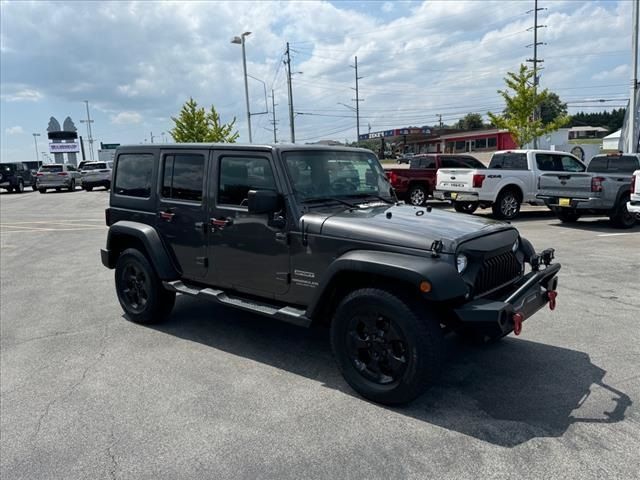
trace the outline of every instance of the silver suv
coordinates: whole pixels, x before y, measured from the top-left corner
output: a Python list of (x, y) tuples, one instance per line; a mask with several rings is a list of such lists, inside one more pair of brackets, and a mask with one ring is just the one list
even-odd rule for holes
[(81, 177), (81, 185), (84, 190), (90, 191), (95, 187), (101, 186), (108, 190), (110, 189), (111, 183), (113, 162), (87, 162), (82, 167), (80, 171)]
[(36, 187), (40, 193), (45, 193), (47, 190), (52, 188), (59, 192), (64, 188), (70, 191), (74, 191), (80, 180), (80, 175), (75, 166), (70, 164), (46, 164), (41, 166), (36, 175)]

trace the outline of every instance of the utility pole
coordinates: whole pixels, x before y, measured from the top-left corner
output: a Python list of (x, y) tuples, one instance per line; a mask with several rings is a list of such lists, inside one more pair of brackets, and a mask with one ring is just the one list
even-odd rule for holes
[[(534, 43), (527, 46), (533, 46), (533, 59), (527, 59), (527, 62), (533, 63), (533, 69), (534, 77), (533, 81), (534, 95), (534, 102), (537, 97), (538, 75), (538, 63), (543, 63), (544, 59), (538, 59), (537, 52), (537, 48), (539, 45), (543, 45), (543, 42), (538, 42), (537, 34), (538, 28), (545, 28), (547, 25), (538, 25), (538, 11), (547, 10), (544, 8), (538, 8), (538, 0), (534, 0), (534, 9), (527, 12), (528, 13), (534, 12), (534, 26), (526, 30), (533, 30), (534, 36)], [(539, 114), (536, 107), (533, 118), (534, 122), (538, 118)], [(534, 148), (538, 148), (538, 138), (534, 137)]]
[(439, 118), (439, 129), (442, 129), (443, 128), (442, 115), (443, 114), (437, 114), (437, 115)]
[(81, 123), (87, 123), (88, 140), (90, 152), (90, 157), (91, 161), (95, 161), (94, 160), (93, 141), (91, 125), (94, 121), (90, 117), (89, 104), (88, 100), (83, 101), (86, 105), (87, 119), (85, 120), (80, 120)]
[(633, 24), (632, 29), (632, 83), (631, 94), (629, 104), (629, 108), (628, 149), (628, 153), (638, 153), (638, 135), (636, 132), (638, 128), (637, 123), (637, 116), (639, 108), (637, 101), (638, 101), (638, 45), (640, 0), (633, 0), (632, 20)]
[(150, 143), (154, 144), (152, 143), (154, 143), (154, 138), (155, 138), (152, 132), (150, 132)]
[(289, 108), (290, 135), (291, 139), (291, 143), (295, 143), (295, 133), (294, 120), (293, 97), (292, 93), (291, 72), (291, 64), (289, 42), (287, 42), (286, 47), (286, 56), (287, 58), (284, 63), (287, 65), (288, 94)]
[(275, 102), (274, 91), (272, 88), (272, 121), (271, 121), (273, 128), (273, 134), (274, 144), (277, 143), (277, 128), (276, 123), (277, 125), (275, 110), (276, 105)]
[(355, 65), (350, 66), (355, 69), (355, 88), (351, 88), (356, 92), (356, 98), (351, 100), (356, 102), (356, 112), (357, 128), (357, 132), (356, 145), (358, 144), (360, 135), (360, 126), (359, 107), (359, 103), (364, 100), (359, 98), (359, 80), (365, 77), (358, 77), (358, 65), (357, 56), (355, 56)]

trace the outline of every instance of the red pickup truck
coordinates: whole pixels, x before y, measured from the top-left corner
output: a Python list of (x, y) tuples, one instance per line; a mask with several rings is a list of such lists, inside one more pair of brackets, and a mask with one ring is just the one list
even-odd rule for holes
[(398, 197), (414, 205), (420, 206), (425, 204), (428, 197), (432, 196), (436, 183), (436, 173), (439, 168), (457, 168), (480, 169), (487, 167), (473, 156), (461, 154), (420, 154), (412, 157), (409, 168), (389, 168), (385, 171)]

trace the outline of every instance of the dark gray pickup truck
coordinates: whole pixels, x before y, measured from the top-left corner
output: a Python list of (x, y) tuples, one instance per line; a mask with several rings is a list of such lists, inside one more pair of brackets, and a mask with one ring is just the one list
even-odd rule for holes
[(512, 332), (520, 334), (523, 322), (544, 306), (554, 307), (560, 264), (554, 263), (552, 248), (538, 254), (512, 225), (445, 211), (399, 203), (376, 156), (369, 150), (289, 145), (165, 144), (118, 147), (106, 220), (109, 227), (106, 246), (101, 253), (104, 266), (115, 269), (116, 294), (127, 317), (136, 323), (155, 323), (167, 318), (173, 308), (176, 294), (189, 295), (307, 327), (315, 324), (330, 326), (332, 349), (346, 381), (364, 397), (386, 404), (409, 402), (426, 389), (439, 371), (443, 355), (443, 334), (450, 330), (477, 340), (498, 339)]
[(562, 222), (576, 222), (581, 216), (586, 214), (608, 216), (613, 226), (620, 228), (630, 228), (636, 223), (636, 217), (627, 211), (627, 204), (630, 199), (633, 171), (640, 169), (640, 154), (628, 154), (614, 153), (595, 155), (589, 163), (586, 172), (549, 172), (542, 174), (539, 178), (539, 193), (537, 197), (553, 210)]

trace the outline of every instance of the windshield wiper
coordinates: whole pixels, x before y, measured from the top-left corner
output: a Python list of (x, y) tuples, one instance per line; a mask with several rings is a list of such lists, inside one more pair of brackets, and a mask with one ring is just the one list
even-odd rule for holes
[(334, 201), (342, 204), (347, 206), (351, 208), (355, 208), (358, 207), (354, 204), (341, 199), (336, 197), (316, 197), (312, 198), (309, 198), (304, 200), (303, 199), (301, 203), (312, 203), (321, 202)]
[(396, 202), (388, 198), (386, 198), (380, 195), (372, 193), (363, 193), (359, 194), (350, 196), (351, 197), (361, 198), (368, 197), (373, 197), (378, 199), (388, 204), (392, 204), (396, 203)]

